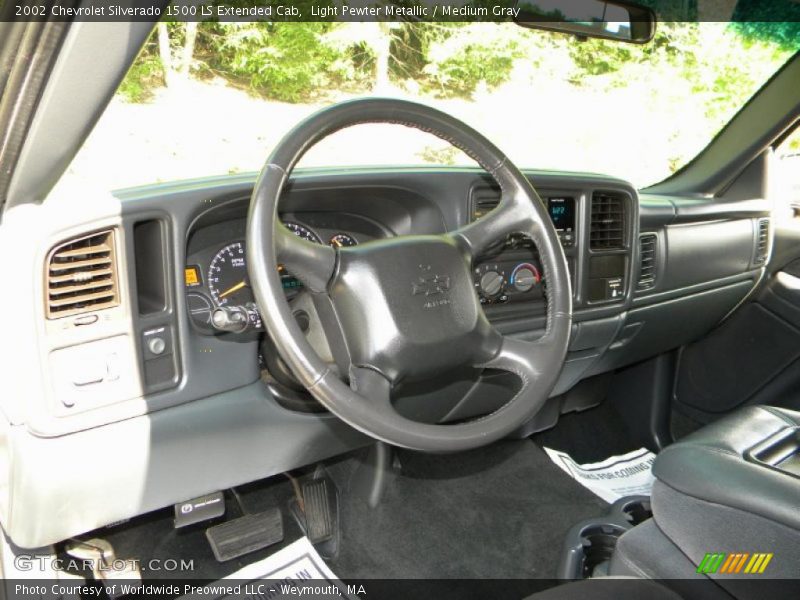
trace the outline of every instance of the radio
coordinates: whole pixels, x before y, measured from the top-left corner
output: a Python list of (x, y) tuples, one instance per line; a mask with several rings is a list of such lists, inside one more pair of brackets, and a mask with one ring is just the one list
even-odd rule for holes
[[(576, 217), (575, 198), (567, 196), (559, 196), (557, 197), (547, 197), (547, 203), (548, 213), (559, 237), (562, 247), (567, 248), (574, 247), (576, 239), (575, 224)], [(519, 248), (533, 248), (533, 243), (529, 236), (521, 233), (516, 233), (508, 236), (504, 245), (505, 250)]]
[(547, 197), (547, 202), (548, 212), (557, 232), (563, 247), (572, 247), (575, 242), (575, 221), (576, 217), (575, 204), (575, 198), (567, 196)]

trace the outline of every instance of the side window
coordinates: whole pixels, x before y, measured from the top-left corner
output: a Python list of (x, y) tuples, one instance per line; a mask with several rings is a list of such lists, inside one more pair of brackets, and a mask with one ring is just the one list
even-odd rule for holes
[(777, 162), (777, 175), (775, 182), (778, 187), (778, 198), (782, 205), (792, 210), (795, 217), (800, 216), (800, 123), (791, 135), (782, 142), (776, 149)]

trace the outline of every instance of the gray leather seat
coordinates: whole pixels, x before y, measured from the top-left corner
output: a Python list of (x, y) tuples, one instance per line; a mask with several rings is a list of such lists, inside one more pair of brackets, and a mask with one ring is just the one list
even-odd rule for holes
[[(797, 475), (781, 471), (781, 464), (769, 465), (757, 460), (753, 455), (772, 441), (781, 446), (783, 437), (791, 437), (800, 425), (800, 413), (768, 406), (754, 406), (737, 411), (701, 429), (663, 450), (654, 464), (653, 472), (661, 486), (653, 495), (654, 504), (661, 504), (659, 512), (670, 509), (670, 504), (681, 496), (695, 498), (706, 504), (716, 504), (748, 517), (763, 519), (790, 529), (795, 533), (800, 532), (800, 480)], [(662, 518), (657, 518), (665, 533), (683, 536)], [(797, 562), (793, 561), (788, 575), (798, 575)], [(775, 460), (787, 457), (776, 455)], [(787, 445), (785, 454), (792, 450)]]
[(612, 578), (598, 578), (561, 585), (530, 596), (526, 600), (668, 600), (681, 600), (681, 597), (674, 592), (656, 582), (642, 579)]
[[(756, 406), (737, 411), (669, 446), (659, 454), (652, 470), (656, 478), (652, 494), (653, 519), (622, 535), (610, 564), (609, 574), (659, 579), (686, 596), (685, 586), (702, 579), (715, 585), (703, 586), (703, 594), (691, 596), (713, 599), (761, 600), (800, 591), (800, 428), (800, 413), (772, 407)], [(722, 568), (703, 574), (697, 573), (698, 567), (708, 553), (772, 554), (767, 568), (759, 574), (724, 573)]]
[[(796, 597), (800, 590), (800, 430), (800, 412), (762, 406), (742, 408), (661, 451), (652, 469), (656, 478), (651, 499), (654, 517), (625, 533), (620, 539), (608, 568), (612, 578), (586, 580), (557, 587), (531, 596), (528, 600), (614, 600), (619, 599), (674, 600), (684, 598), (695, 600), (761, 600), (765, 598)], [(708, 553), (772, 553), (767, 570), (754, 575), (741, 573), (698, 573), (698, 567)]]

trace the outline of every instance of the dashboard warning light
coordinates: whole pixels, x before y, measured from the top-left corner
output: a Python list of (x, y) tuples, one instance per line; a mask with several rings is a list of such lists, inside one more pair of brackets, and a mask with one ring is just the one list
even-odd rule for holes
[(200, 285), (200, 276), (199, 269), (195, 266), (187, 266), (185, 269), (185, 285), (188, 287), (192, 287)]

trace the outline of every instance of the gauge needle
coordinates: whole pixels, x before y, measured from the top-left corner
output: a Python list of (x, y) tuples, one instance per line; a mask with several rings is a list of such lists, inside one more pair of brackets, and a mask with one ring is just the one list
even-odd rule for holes
[(219, 298), (223, 298), (243, 288), (247, 285), (245, 281), (241, 281), (224, 292), (219, 295)]

